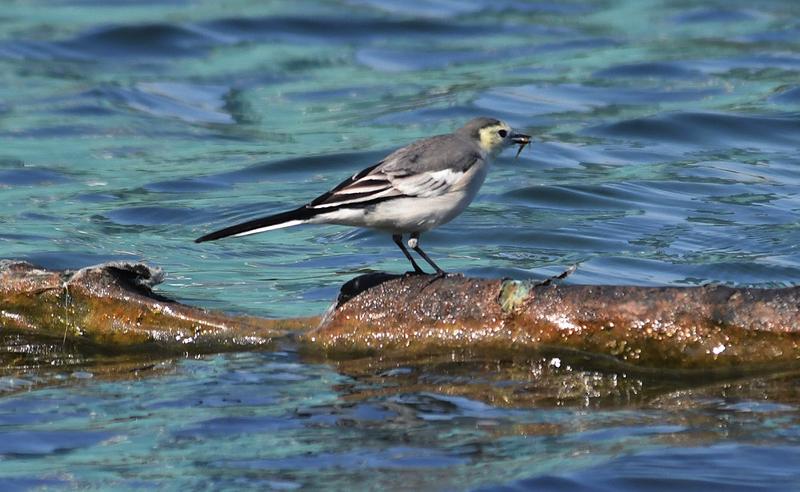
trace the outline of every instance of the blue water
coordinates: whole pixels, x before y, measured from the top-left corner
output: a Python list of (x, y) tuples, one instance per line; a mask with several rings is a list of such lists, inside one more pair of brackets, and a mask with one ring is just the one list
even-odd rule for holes
[[(323, 312), (345, 280), (372, 270), (406, 271), (407, 263), (386, 235), (337, 227), (300, 227), (240, 240), (194, 245), (193, 238), (219, 227), (302, 203), (399, 146), (419, 137), (450, 131), (474, 115), (493, 115), (534, 136), (536, 143), (515, 161), (511, 151), (498, 161), (475, 203), (459, 219), (423, 237), (423, 246), (445, 269), (475, 276), (539, 278), (578, 263), (573, 283), (791, 285), (800, 277), (800, 157), (800, 2), (576, 0), (567, 2), (392, 0), (303, 1), (209, 0), (23, 0), (3, 7), (0, 30), (0, 258), (23, 258), (51, 268), (74, 268), (114, 259), (141, 260), (163, 267), (169, 275), (159, 291), (189, 304), (274, 318)], [(400, 368), (377, 360), (338, 364), (302, 358), (289, 347), (278, 353), (247, 353), (164, 360), (134, 359), (120, 375), (119, 360), (59, 353), (58, 346), (32, 354), (24, 342), (5, 341), (0, 401), (0, 489), (162, 489), (800, 490), (800, 381), (794, 373), (736, 381), (662, 381), (605, 373), (552, 359), (524, 361), (425, 361)]]

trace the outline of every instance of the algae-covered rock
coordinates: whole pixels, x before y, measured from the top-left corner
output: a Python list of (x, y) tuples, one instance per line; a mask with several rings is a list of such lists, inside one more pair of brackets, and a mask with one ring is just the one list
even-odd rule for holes
[(140, 263), (113, 262), (74, 271), (56, 272), (38, 268), (28, 263), (4, 260), (0, 264), (0, 323), (6, 329), (46, 338), (52, 338), (114, 351), (149, 350), (203, 352), (262, 347), (287, 334), (288, 330), (310, 325), (307, 320), (271, 320), (252, 317), (231, 316), (182, 304), (152, 292), (152, 287), (163, 280), (163, 272)]
[(796, 366), (800, 354), (800, 288), (764, 289), (740, 289), (722, 286), (682, 287), (655, 287), (563, 285), (544, 285), (506, 280), (473, 279), (457, 276), (435, 279), (423, 275), (385, 280), (333, 308), (318, 328), (304, 336), (306, 343), (332, 357), (349, 357), (353, 354), (368, 354), (391, 358), (410, 358), (449, 352), (480, 354), (502, 358), (551, 351), (569, 351), (593, 355), (599, 362), (646, 371), (713, 371), (730, 373), (742, 370), (769, 369)]
[(275, 320), (234, 316), (185, 305), (154, 293), (152, 289), (163, 277), (161, 271), (140, 263), (109, 263), (72, 272), (53, 272), (22, 262), (0, 262), (0, 323), (5, 331), (46, 340), (50, 347), (68, 342), (80, 350), (179, 352), (193, 353), (270, 347), (279, 339), (307, 354), (343, 360), (366, 356), (398, 361), (412, 361), (443, 354), (486, 360), (505, 360), (553, 354), (576, 354), (598, 366), (660, 374), (730, 374), (798, 367), (800, 344), (800, 288), (764, 289), (741, 289), (722, 286), (665, 287), (546, 285), (508, 280), (468, 278), (456, 275), (439, 278), (422, 275), (400, 276), (380, 273), (361, 276), (348, 282), (320, 324), (318, 318)]

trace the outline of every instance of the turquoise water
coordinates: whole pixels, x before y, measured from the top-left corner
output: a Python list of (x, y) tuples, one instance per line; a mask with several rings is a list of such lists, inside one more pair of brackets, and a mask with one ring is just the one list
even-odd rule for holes
[[(74, 268), (114, 259), (143, 260), (168, 271), (161, 292), (190, 304), (274, 318), (322, 313), (344, 281), (371, 270), (406, 271), (406, 261), (386, 235), (337, 227), (300, 227), (239, 240), (194, 244), (191, 240), (217, 227), (300, 204), (413, 138), (450, 131), (474, 115), (498, 116), (537, 140), (515, 161), (511, 151), (498, 161), (475, 203), (457, 220), (422, 238), (426, 249), (445, 269), (475, 276), (539, 278), (578, 263), (570, 283), (790, 285), (799, 277), (800, 5), (794, 1), (583, 1), (561, 2), (356, 0), (337, 2), (17, 0), (4, 7), (0, 22), (0, 258), (22, 258), (51, 268)], [(35, 488), (350, 489), (676, 490), (786, 490), (799, 487), (800, 429), (796, 375), (704, 384), (646, 380), (543, 361), (433, 363), (392, 369), (368, 362), (356, 369), (303, 359), (288, 347), (276, 354), (234, 354), (144, 363), (127, 378), (105, 378), (95, 367), (54, 368), (57, 385), (35, 386), (44, 368), (6, 369), (0, 401), (0, 484), (5, 491)]]

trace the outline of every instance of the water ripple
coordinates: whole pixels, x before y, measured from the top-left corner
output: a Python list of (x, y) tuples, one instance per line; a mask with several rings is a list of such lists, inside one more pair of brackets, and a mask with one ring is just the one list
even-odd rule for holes
[[(256, 164), (242, 169), (222, 172), (201, 177), (192, 177), (173, 180), (156, 182), (145, 185), (145, 189), (149, 191), (166, 192), (185, 192), (222, 190), (237, 184), (284, 180), (290, 177), (304, 176), (310, 174), (325, 173), (334, 176), (338, 173), (343, 180), (348, 174), (377, 161), (386, 152), (365, 152), (363, 153), (345, 153), (310, 156), (272, 161)], [(339, 177), (332, 177), (334, 182)]]
[(423, 52), (411, 50), (396, 50), (381, 48), (368, 48), (359, 50), (356, 54), (356, 60), (366, 66), (376, 70), (388, 72), (413, 71), (439, 69), (456, 65), (489, 60), (495, 57), (497, 53), (489, 52), (480, 52), (472, 50), (455, 51), (451, 49), (447, 50), (433, 50), (427, 49)]
[(0, 170), (0, 187), (5, 186), (45, 186), (45, 185), (62, 183), (70, 181), (69, 177), (58, 171), (41, 168), (21, 168)]
[[(591, 491), (612, 490), (669, 490), (677, 488), (684, 490), (707, 490), (710, 483), (731, 491), (763, 491), (789, 489), (795, 486), (796, 474), (790, 471), (778, 471), (774, 466), (774, 460), (800, 459), (800, 454), (796, 448), (790, 446), (772, 447), (752, 445), (745, 446), (722, 444), (709, 447), (680, 448), (630, 455), (599, 466), (593, 466), (571, 474), (542, 476), (484, 490), (501, 491), (545, 490), (587, 490)], [(748, 475), (744, 477), (736, 464), (746, 456)]]
[(684, 67), (680, 62), (645, 62), (641, 63), (622, 64), (617, 65), (595, 72), (594, 76), (604, 78), (653, 78), (664, 79), (689, 80), (702, 78), (703, 74), (699, 71), (688, 67)]
[(106, 213), (105, 217), (119, 225), (142, 225), (146, 226), (159, 225), (201, 223), (208, 219), (203, 214), (199, 214), (194, 210), (152, 206), (139, 206), (137, 207), (127, 207), (113, 210)]
[(383, 39), (388, 36), (410, 37), (429, 36), (441, 37), (482, 35), (492, 31), (494, 26), (487, 25), (451, 23), (432, 20), (416, 19), (403, 20), (382, 18), (354, 17), (335, 17), (325, 16), (299, 17), (267, 17), (257, 18), (249, 17), (231, 18), (212, 21), (204, 24), (206, 28), (242, 41), (265, 41), (279, 39), (290, 41), (324, 42), (328, 43), (333, 41), (348, 42), (372, 39)]
[(709, 23), (713, 22), (722, 23), (745, 22), (763, 19), (765, 15), (755, 10), (716, 8), (709, 8), (693, 10), (673, 17), (674, 21), (680, 23)]
[(781, 115), (771, 116), (728, 113), (696, 112), (674, 112), (595, 126), (586, 130), (586, 134), (637, 140), (668, 142), (707, 148), (711, 146), (729, 148), (740, 148), (757, 147), (769, 150), (792, 148), (800, 144), (800, 122), (797, 118)]
[(322, 453), (314, 455), (304, 455), (273, 459), (262, 459), (242, 461), (220, 460), (211, 466), (235, 469), (284, 470), (323, 470), (332, 468), (346, 470), (385, 469), (419, 470), (448, 467), (467, 464), (469, 460), (430, 449), (397, 446), (384, 449), (364, 450), (334, 454), (330, 453)]
[(50, 430), (45, 432), (37, 431), (0, 431), (0, 455), (10, 456), (19, 455), (51, 455), (57, 452), (63, 452), (93, 446), (112, 437), (112, 432), (89, 432), (85, 430), (67, 431)]
[(540, 86), (532, 85), (491, 89), (474, 100), (475, 105), (488, 111), (499, 111), (509, 114), (523, 114), (527, 116), (545, 115), (559, 113), (585, 113), (615, 105), (645, 105), (674, 102), (700, 100), (722, 92), (712, 88), (684, 89), (652, 89), (605, 87), (567, 84), (555, 86)]
[(171, 82), (141, 82), (130, 88), (108, 87), (95, 91), (95, 96), (100, 97), (125, 106), (134, 110), (158, 117), (176, 118), (190, 123), (231, 124), (236, 123), (233, 117), (227, 110), (227, 100), (231, 93), (231, 88), (224, 86), (191, 84)]
[(81, 58), (92, 59), (160, 58), (167, 58), (198, 55), (206, 52), (215, 46), (229, 41), (210, 32), (193, 26), (163, 23), (153, 24), (112, 26), (95, 29), (69, 40), (59, 42), (56, 46), (80, 54)]

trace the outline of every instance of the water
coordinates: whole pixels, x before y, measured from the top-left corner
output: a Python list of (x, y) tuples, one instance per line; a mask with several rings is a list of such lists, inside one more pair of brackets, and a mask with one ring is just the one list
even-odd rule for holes
[[(800, 128), (800, 6), (797, 2), (691, 1), (547, 2), (354, 0), (337, 2), (18, 0), (4, 8), (0, 29), (0, 257), (23, 258), (51, 268), (73, 268), (113, 259), (145, 260), (169, 272), (160, 292), (192, 304), (262, 316), (295, 316), (322, 312), (345, 280), (367, 271), (408, 269), (388, 236), (336, 227), (301, 227), (246, 239), (196, 245), (191, 240), (217, 227), (302, 203), (411, 139), (452, 130), (473, 115), (493, 115), (536, 137), (536, 144), (514, 161), (512, 151), (500, 158), (475, 203), (458, 220), (422, 238), (427, 251), (446, 269), (477, 276), (537, 278), (579, 263), (574, 283), (790, 285), (800, 276), (798, 199)], [(705, 490), (799, 490), (800, 435), (798, 378), (790, 374), (736, 381), (660, 381), (594, 371), (548, 359), (525, 361), (427, 361), (398, 367), (375, 360), (336, 364), (302, 358), (289, 347), (275, 354), (234, 354), (170, 360), (85, 358), (72, 354), (31, 354), (7, 340), (0, 412), (0, 483), (4, 490), (79, 488), (256, 489)], [(103, 371), (127, 363), (127, 376)]]

